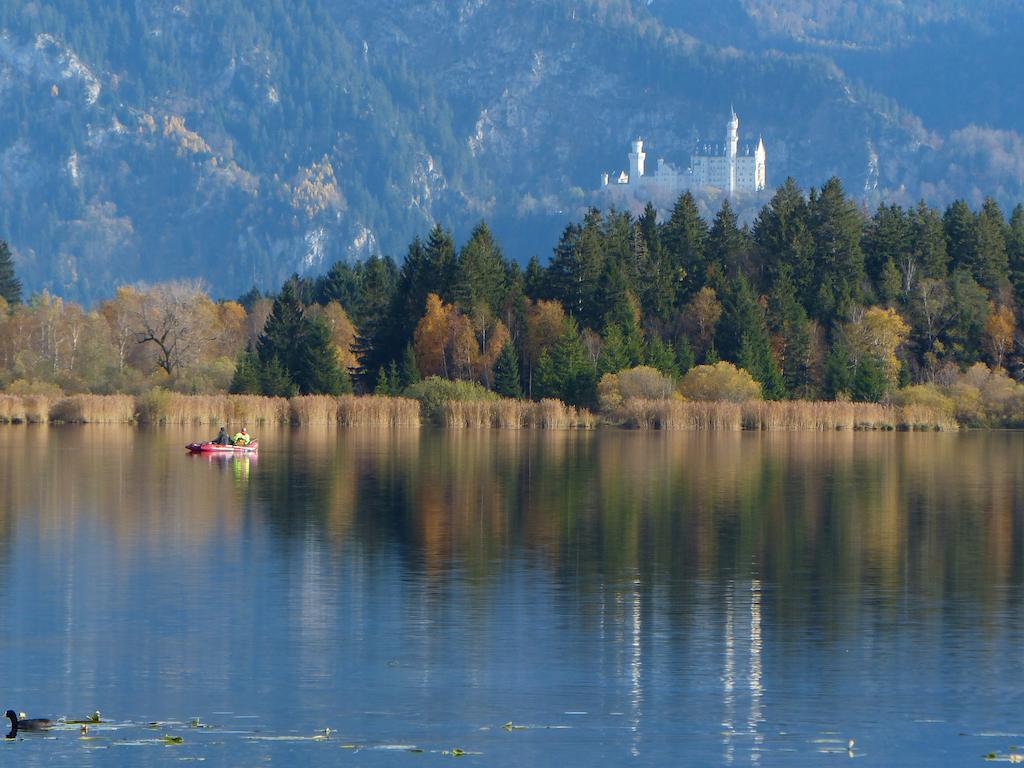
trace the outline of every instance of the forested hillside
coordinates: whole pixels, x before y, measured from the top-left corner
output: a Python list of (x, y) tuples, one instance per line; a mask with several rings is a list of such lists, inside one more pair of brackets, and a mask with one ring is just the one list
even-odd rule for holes
[[(462, 244), (443, 226), (411, 241), (401, 263), (378, 255), (356, 264), (337, 262), (319, 278), (291, 276), (273, 297), (254, 292), (216, 303), (196, 283), (172, 282), (141, 289), (122, 287), (92, 311), (43, 293), (21, 304), (21, 290), (0, 248), (0, 390), (144, 393), (152, 388), (287, 396), (360, 390), (389, 395), (414, 393), (423, 400), (494, 397), (556, 398), (572, 405), (612, 410), (627, 397), (670, 400), (679, 385), (691, 399), (845, 399), (917, 403), (967, 424), (1024, 425), (1024, 384), (1018, 383), (1024, 356), (1017, 329), (1024, 325), (1024, 203), (1007, 215), (991, 197), (975, 211), (961, 200), (946, 207), (881, 205), (868, 216), (834, 178), (806, 193), (791, 179), (775, 190), (750, 227), (739, 225), (733, 206), (725, 200), (711, 221), (704, 219), (692, 194), (682, 194), (663, 223), (649, 205), (641, 215), (593, 209), (565, 228), (546, 267), (533, 258), (524, 269), (509, 258), (487, 224), (480, 222)], [(688, 390), (694, 378), (714, 383)]]
[[(292, 272), (316, 276), (337, 260), (364, 259), (375, 252), (398, 257), (412, 237), (439, 222), (464, 238), (485, 217), (517, 261), (550, 254), (552, 236), (600, 200), (592, 195), (600, 172), (623, 165), (627, 140), (643, 134), (655, 153), (684, 164), (696, 137), (718, 138), (730, 104), (740, 112), (744, 137), (765, 136), (771, 186), (790, 174), (807, 186), (837, 174), (857, 201), (872, 210), (883, 198), (911, 206), (921, 197), (940, 206), (962, 196), (976, 208), (989, 193), (1008, 211), (1021, 196), (1024, 177), (1024, 122), (1007, 43), (1024, 16), (1013, 2), (941, 0), (907, 4), (737, 0), (720, 4), (627, 0), (527, 0), (523, 2), (370, 0), (35, 0), (0, 5), (0, 236), (10, 241), (24, 286), (88, 302), (107, 295), (116, 284), (184, 277), (205, 279), (215, 296), (237, 295), (253, 285), (273, 290)], [(736, 201), (741, 217), (750, 220), (765, 200)], [(697, 199), (705, 216), (713, 216), (721, 201)]]

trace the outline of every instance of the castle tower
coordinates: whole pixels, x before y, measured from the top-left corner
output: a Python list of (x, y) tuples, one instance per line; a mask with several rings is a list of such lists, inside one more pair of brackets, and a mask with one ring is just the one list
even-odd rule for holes
[(760, 191), (766, 189), (766, 154), (763, 137), (759, 137), (759, 141), (754, 153), (755, 163), (755, 191)]
[(644, 174), (645, 162), (646, 155), (643, 151), (643, 143), (642, 139), (638, 138), (631, 143), (632, 151), (629, 155), (630, 170), (629, 171), (629, 183), (632, 185), (639, 185), (641, 178)]
[(738, 131), (739, 121), (734, 109), (731, 108), (731, 116), (727, 126), (726, 154), (728, 169), (727, 192), (730, 197), (733, 196), (736, 190), (736, 164), (738, 144)]

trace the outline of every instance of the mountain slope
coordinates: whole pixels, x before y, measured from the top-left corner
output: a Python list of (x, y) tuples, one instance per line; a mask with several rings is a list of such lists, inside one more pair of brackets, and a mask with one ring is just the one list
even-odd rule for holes
[[(989, 107), (986, 128), (971, 127), (971, 119), (924, 122), (907, 104), (932, 116), (943, 113), (915, 92), (913, 76), (889, 91), (874, 62), (911, 54), (877, 32), (892, 16), (856, 27), (821, 14), (788, 36), (783, 21), (767, 24), (762, 0), (732, 0), (713, 13), (696, 2), (654, 2), (559, 0), (412, 2), (405, 0), (220, 0), (38, 0), (0, 11), (0, 234), (11, 241), (27, 290), (47, 289), (86, 300), (109, 294), (113, 283), (201, 274), (217, 295), (235, 295), (254, 284), (272, 289), (291, 271), (320, 272), (332, 261), (381, 251), (400, 257), (408, 240), (439, 220), (463, 236), (480, 217), (489, 219), (517, 258), (549, 252), (552, 232), (582, 207), (603, 201), (592, 194), (600, 172), (623, 166), (628, 138), (643, 134), (654, 152), (684, 165), (696, 137), (719, 138), (730, 104), (740, 113), (743, 138), (766, 137), (770, 185), (790, 175), (811, 186), (836, 173), (870, 205), (885, 197), (909, 203), (924, 194), (937, 203), (991, 192), (1010, 202), (1022, 192), (1021, 143), (1012, 100), (1003, 111)], [(983, 39), (1007, 26), (985, 25), (948, 0), (927, 4), (935, 13), (907, 22), (912, 44), (926, 45), (932, 19)], [(989, 0), (983, 21), (1009, 12), (995, 0)], [(838, 43), (854, 31), (856, 44)]]

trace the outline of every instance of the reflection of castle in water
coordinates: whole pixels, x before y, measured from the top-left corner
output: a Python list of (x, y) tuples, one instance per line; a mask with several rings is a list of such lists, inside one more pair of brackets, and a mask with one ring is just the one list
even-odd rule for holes
[(624, 192), (633, 197), (675, 196), (689, 189), (717, 188), (729, 195), (759, 192), (766, 188), (766, 154), (763, 139), (759, 138), (756, 145), (739, 147), (739, 120), (734, 110), (727, 124), (725, 143), (721, 145), (703, 142), (699, 143), (691, 155), (689, 169), (679, 169), (659, 157), (654, 173), (646, 173), (646, 156), (643, 139), (637, 138), (632, 143), (629, 158), (629, 172), (623, 171), (612, 180), (608, 173), (602, 174), (602, 187)]

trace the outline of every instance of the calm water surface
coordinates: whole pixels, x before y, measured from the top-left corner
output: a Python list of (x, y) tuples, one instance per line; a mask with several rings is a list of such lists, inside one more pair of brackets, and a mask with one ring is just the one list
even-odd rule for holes
[(604, 431), (593, 434), (285, 429), (264, 431), (258, 460), (190, 457), (181, 446), (198, 435), (175, 428), (0, 426), (0, 657), (0, 704), (38, 716), (82, 717), (98, 708), (106, 721), (81, 739), (77, 727), (0, 742), (0, 761), (21, 765), (162, 766), (201, 759), (215, 765), (410, 766), (448, 761), (457, 747), (463, 764), (492, 766), (687, 765), (822, 766), (857, 759), (864, 765), (983, 765), (987, 754), (1024, 749), (1024, 434), (771, 434), (673, 435)]

